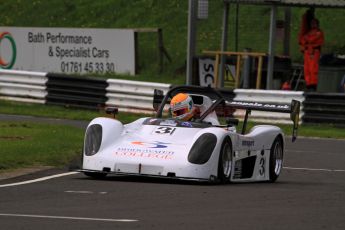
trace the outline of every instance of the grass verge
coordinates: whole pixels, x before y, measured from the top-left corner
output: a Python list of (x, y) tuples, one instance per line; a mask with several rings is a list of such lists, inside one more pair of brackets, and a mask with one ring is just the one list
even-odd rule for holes
[(83, 142), (83, 138), (84, 130), (70, 126), (60, 125), (43, 124), (26, 122), (0, 122), (0, 171), (19, 168), (35, 166), (63, 166), (77, 157), (81, 153)]
[[(26, 103), (16, 102), (12, 101), (0, 100), (0, 114), (24, 115), (33, 116), (54, 118), (67, 119), (78, 120), (82, 120), (89, 121), (96, 117), (105, 116), (109, 116), (103, 111), (91, 110), (87, 110), (71, 108), (66, 108), (61, 106), (57, 106), (37, 104)], [(122, 113), (122, 112), (117, 115), (117, 119), (124, 123), (128, 123), (137, 119), (143, 115), (137, 115), (139, 114)]]

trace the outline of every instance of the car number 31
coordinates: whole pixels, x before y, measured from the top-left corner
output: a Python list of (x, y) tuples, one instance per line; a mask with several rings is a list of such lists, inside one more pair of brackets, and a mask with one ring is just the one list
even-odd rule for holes
[(157, 127), (154, 132), (156, 134), (169, 134), (171, 135), (175, 132), (176, 128), (170, 127)]

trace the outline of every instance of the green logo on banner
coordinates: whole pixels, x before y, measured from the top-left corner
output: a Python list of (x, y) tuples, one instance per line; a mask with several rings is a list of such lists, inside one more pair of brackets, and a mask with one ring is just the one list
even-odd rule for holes
[(0, 33), (0, 48), (1, 46), (2, 41), (6, 39), (10, 42), (12, 51), (12, 55), (10, 59), (7, 60), (11, 60), (9, 61), (5, 61), (8, 59), (6, 59), (4, 60), (0, 52), (0, 68), (7, 69), (11, 69), (13, 66), (16, 60), (16, 45), (14, 40), (12, 36), (9, 32), (2, 32), (4, 33)]

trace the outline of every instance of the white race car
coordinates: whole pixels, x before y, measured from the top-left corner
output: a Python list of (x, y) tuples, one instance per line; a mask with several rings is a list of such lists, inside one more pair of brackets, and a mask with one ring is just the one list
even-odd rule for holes
[[(296, 139), (298, 124), (300, 102), (293, 100), (290, 105), (268, 104), (264, 103), (232, 101), (226, 101), (220, 92), (213, 88), (192, 86), (178, 86), (173, 88), (164, 96), (162, 91), (155, 89), (154, 100), (154, 107), (157, 112), (155, 117), (141, 118), (131, 123), (125, 125), (116, 119), (101, 117), (93, 119), (88, 126), (85, 135), (82, 165), (81, 171), (87, 175), (96, 178), (103, 177), (108, 174), (121, 175), (131, 175), (172, 178), (226, 183), (231, 182), (276, 181), (282, 169), (284, 152), (284, 134), (280, 128), (272, 125), (256, 125), (246, 134), (247, 120), (251, 110), (257, 110), (290, 113), (293, 124), (293, 140)], [(181, 92), (190, 93), (195, 106), (199, 107), (201, 113), (200, 118), (194, 121), (182, 121), (170, 118), (164, 118), (167, 114), (167, 105), (172, 97)], [(233, 118), (223, 119), (227, 124), (221, 124), (217, 114), (223, 113), (223, 115), (232, 114), (235, 109), (245, 109), (246, 113), (241, 132), (237, 132), (236, 127), (238, 120)], [(107, 111), (115, 114), (116, 108)]]

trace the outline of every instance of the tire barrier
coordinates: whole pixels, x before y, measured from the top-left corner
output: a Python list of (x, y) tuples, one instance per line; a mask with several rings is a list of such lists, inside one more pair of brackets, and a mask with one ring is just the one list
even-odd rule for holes
[(69, 76), (61, 74), (48, 73), (47, 76), (48, 80), (46, 83), (46, 91), (47, 89), (46, 102), (47, 104), (58, 105), (69, 107), (83, 108), (90, 109), (99, 109), (106, 106), (104, 105), (108, 99), (106, 96), (106, 88), (109, 86), (105, 79), (100, 79), (85, 77)]
[(303, 101), (304, 107), (304, 111), (303, 122), (308, 123), (325, 123), (340, 124), (345, 125), (345, 93), (306, 93), (304, 103)]

